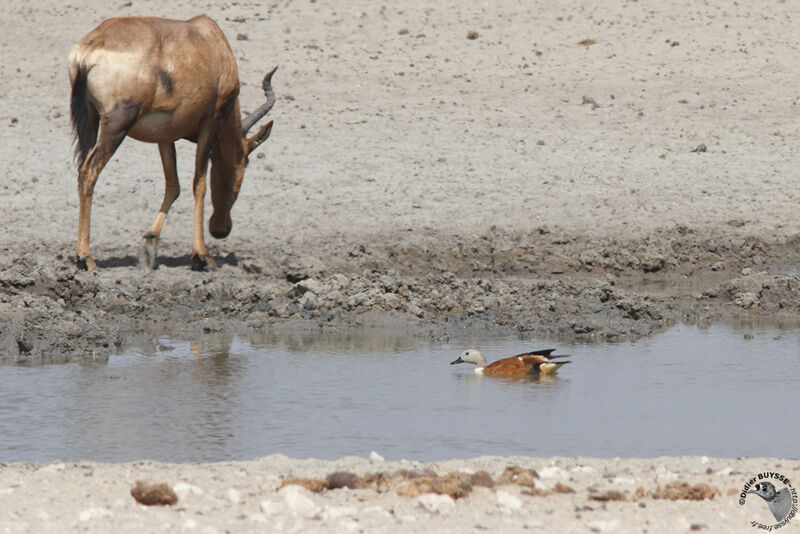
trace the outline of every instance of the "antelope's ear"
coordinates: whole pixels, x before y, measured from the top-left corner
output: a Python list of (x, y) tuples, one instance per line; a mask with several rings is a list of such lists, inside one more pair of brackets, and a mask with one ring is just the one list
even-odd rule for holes
[(259, 129), (257, 133), (251, 137), (245, 139), (245, 145), (246, 155), (248, 155), (264, 142), (270, 135), (273, 124), (272, 119), (269, 122)]

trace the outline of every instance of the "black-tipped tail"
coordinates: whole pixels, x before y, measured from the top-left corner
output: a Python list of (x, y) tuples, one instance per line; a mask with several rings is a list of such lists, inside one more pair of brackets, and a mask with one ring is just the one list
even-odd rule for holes
[(75, 78), (72, 84), (71, 103), (71, 120), (72, 120), (75, 148), (75, 159), (76, 165), (80, 168), (83, 164), (95, 143), (96, 132), (95, 132), (91, 121), (88, 97), (88, 91), (87, 78), (88, 70), (82, 65), (78, 70)]

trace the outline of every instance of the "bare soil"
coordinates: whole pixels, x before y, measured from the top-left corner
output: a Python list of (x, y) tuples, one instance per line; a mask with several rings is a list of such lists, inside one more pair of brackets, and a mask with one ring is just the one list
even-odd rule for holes
[(69, 88), (65, 63), (71, 45), (105, 17), (141, 14), (186, 18), (199, 12), (190, 2), (109, 4), (82, 0), (68, 4), (12, 2), (0, 15), (5, 32), (0, 39), (0, 150), (4, 163), (0, 277), (0, 356), (14, 361), (99, 358), (158, 333), (189, 337), (198, 331), (225, 330), (241, 335), (268, 328), (397, 327), (440, 338), (476, 328), (545, 338), (622, 339), (647, 335), (675, 322), (739, 320), (797, 323), (800, 316), (797, 200), (797, 95), (790, 90), (798, 79), (792, 7), (780, 2), (747, 2), (720, 8), (683, 0), (651, 6), (625, 2), (520, 5), (504, 2), (472, 6), (411, 1), (402, 5), (242, 2), (207, 7), (227, 34), (239, 62), (244, 110), (258, 106), (261, 75), (274, 65), (280, 66), (273, 82), (278, 99), (272, 136), (249, 165), (229, 239), (208, 243), (221, 269), (212, 273), (191, 272), (191, 173), (194, 144), (179, 142), (179, 169), (185, 189), (168, 216), (155, 272), (141, 268), (142, 239), (159, 205), (164, 186), (156, 146), (126, 140), (100, 178), (93, 203), (92, 252), (100, 268), (94, 275), (78, 271), (73, 261), (77, 223), (76, 174), (70, 160)]

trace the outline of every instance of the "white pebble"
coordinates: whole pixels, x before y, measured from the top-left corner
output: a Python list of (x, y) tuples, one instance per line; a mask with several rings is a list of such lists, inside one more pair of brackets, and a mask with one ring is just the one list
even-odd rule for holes
[(322, 519), (338, 519), (344, 517), (353, 516), (357, 514), (357, 509), (354, 507), (326, 507), (322, 514)]
[(295, 514), (307, 518), (312, 518), (318, 515), (319, 509), (317, 505), (309, 497), (304, 494), (304, 489), (295, 485), (289, 485), (280, 490), (284, 504), (291, 511)]
[(566, 478), (567, 474), (565, 470), (557, 466), (547, 466), (538, 471), (539, 476), (544, 479), (549, 478)]
[(227, 496), (229, 501), (233, 504), (238, 504), (241, 500), (239, 492), (235, 489), (234, 488), (230, 488), (227, 492)]
[(509, 511), (516, 511), (521, 509), (522, 505), (522, 501), (516, 496), (506, 491), (498, 490), (496, 494), (497, 503), (500, 507)]
[(455, 502), (450, 496), (431, 493), (427, 493), (417, 497), (417, 504), (432, 514), (449, 515), (455, 510)]
[(574, 473), (583, 473), (588, 474), (595, 473), (596, 471), (597, 470), (589, 466), (577, 466), (573, 468), (570, 470)]
[(204, 494), (203, 490), (196, 486), (186, 483), (181, 482), (173, 486), (173, 490), (181, 501), (189, 494), (202, 495)]
[(62, 471), (65, 469), (65, 465), (66, 464), (58, 462), (60, 463), (55, 463), (49, 464), (41, 468), (39, 471), (44, 472), (49, 472)]
[(615, 520), (597, 520), (597, 521), (588, 522), (587, 526), (591, 531), (596, 532), (614, 532), (618, 531), (619, 521)]
[(279, 502), (269, 501), (261, 501), (260, 507), (262, 512), (267, 516), (273, 516), (279, 514), (282, 508)]
[(91, 507), (87, 509), (80, 512), (78, 516), (79, 521), (84, 522), (90, 521), (96, 519), (102, 518), (111, 517), (112, 515), (111, 511), (103, 508), (97, 507)]
[(373, 463), (384, 462), (384, 457), (383, 457), (375, 451), (371, 451), (369, 457), (369, 461)]

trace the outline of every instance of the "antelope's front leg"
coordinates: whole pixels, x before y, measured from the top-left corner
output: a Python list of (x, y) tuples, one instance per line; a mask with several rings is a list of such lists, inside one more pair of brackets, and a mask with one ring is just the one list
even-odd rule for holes
[(207, 121), (205, 125), (201, 126), (198, 138), (195, 166), (195, 174), (193, 183), (194, 203), (194, 235), (192, 257), (192, 270), (214, 270), (218, 267), (209, 254), (204, 242), (203, 227), (203, 212), (206, 187), (206, 174), (210, 153), (211, 121)]
[(166, 216), (171, 206), (180, 194), (180, 188), (177, 173), (175, 148), (174, 143), (158, 143), (165, 179), (165, 187), (164, 198), (160, 209), (155, 221), (149, 230), (144, 235), (144, 251), (145, 263), (150, 269), (154, 269), (157, 255), (157, 246)]

